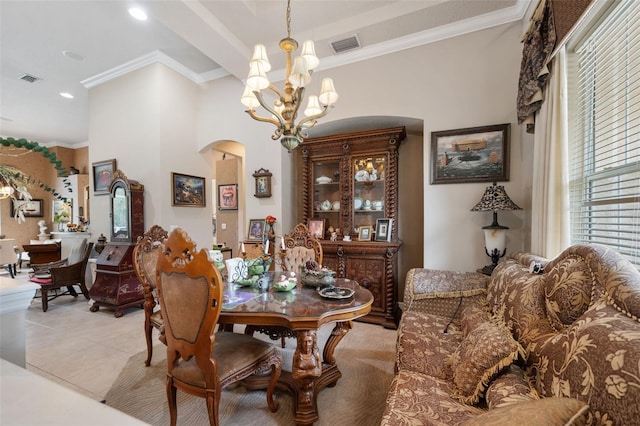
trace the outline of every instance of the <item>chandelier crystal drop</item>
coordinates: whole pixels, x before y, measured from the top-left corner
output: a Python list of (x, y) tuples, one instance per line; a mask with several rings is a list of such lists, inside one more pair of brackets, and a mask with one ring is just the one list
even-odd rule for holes
[[(298, 49), (298, 42), (291, 38), (290, 0), (288, 0), (286, 13), (287, 37), (280, 41), (280, 47), (286, 54), (286, 71), (285, 86), (282, 92), (270, 83), (266, 73), (272, 69), (267, 56), (266, 47), (262, 44), (257, 44), (254, 49), (253, 56), (249, 64), (249, 72), (244, 90), (240, 102), (248, 108), (247, 112), (253, 119), (274, 124), (276, 129), (271, 139), (276, 140), (280, 139), (282, 145), (290, 152), (298, 146), (308, 135), (303, 129), (311, 128), (316, 124), (318, 119), (326, 115), (333, 107), (339, 96), (335, 89), (331, 78), (322, 79), (321, 92), (319, 96), (310, 96), (307, 107), (303, 111), (305, 116), (296, 123), (297, 115), (304, 98), (305, 86), (310, 83), (313, 71), (319, 64), (319, 60), (315, 53), (314, 42), (309, 40), (303, 42), (301, 55), (292, 62), (291, 54)], [(268, 89), (275, 94), (276, 98), (272, 105), (265, 101), (262, 90)], [(258, 115), (255, 110), (259, 105), (272, 115), (268, 117)]]

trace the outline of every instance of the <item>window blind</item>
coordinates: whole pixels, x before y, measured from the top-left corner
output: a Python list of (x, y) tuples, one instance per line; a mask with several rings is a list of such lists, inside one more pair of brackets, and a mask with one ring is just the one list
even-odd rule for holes
[(569, 110), (571, 118), (569, 140), (571, 213), (571, 242), (599, 243), (616, 249), (640, 269), (640, 1), (624, 0), (616, 3), (569, 55)]

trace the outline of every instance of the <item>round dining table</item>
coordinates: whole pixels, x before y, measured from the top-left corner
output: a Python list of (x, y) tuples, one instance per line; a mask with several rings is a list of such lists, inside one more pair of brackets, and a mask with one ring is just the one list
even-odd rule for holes
[[(316, 401), (318, 392), (326, 387), (333, 387), (341, 376), (334, 354), (337, 345), (352, 327), (352, 320), (364, 316), (370, 312), (373, 299), (372, 293), (354, 281), (338, 277), (333, 285), (340, 291), (334, 291), (307, 286), (298, 281), (296, 286), (290, 291), (278, 291), (270, 284), (267, 290), (251, 287), (242, 287), (232, 283), (225, 283), (225, 290), (223, 307), (218, 321), (222, 328), (228, 327), (234, 324), (246, 324), (251, 331), (258, 331), (271, 335), (274, 339), (284, 335), (296, 338), (296, 346), (290, 371), (283, 369), (278, 385), (279, 389), (292, 393), (294, 403), (295, 423), (299, 425), (310, 425), (320, 419)], [(317, 339), (318, 329), (326, 323), (336, 323), (320, 355)], [(254, 376), (242, 382), (249, 389), (267, 388), (268, 376)], [(271, 283), (275, 276), (271, 273)]]

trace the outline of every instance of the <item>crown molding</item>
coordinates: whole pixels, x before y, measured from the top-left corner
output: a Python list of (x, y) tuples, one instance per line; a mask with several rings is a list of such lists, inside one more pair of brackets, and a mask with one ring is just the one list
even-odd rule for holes
[[(329, 69), (377, 57), (455, 37), (509, 23), (523, 19), (531, 2), (530, 0), (517, 0), (514, 6), (506, 8), (490, 13), (401, 37), (374, 45), (332, 56), (321, 58), (321, 65), (318, 70)], [(185, 66), (160, 51), (155, 51), (150, 53), (82, 81), (81, 84), (88, 89), (152, 64), (161, 63), (197, 84), (203, 83), (228, 76), (230, 73), (221, 68), (201, 73), (195, 73)], [(285, 77), (285, 69), (279, 69), (268, 73), (271, 81), (282, 81)]]

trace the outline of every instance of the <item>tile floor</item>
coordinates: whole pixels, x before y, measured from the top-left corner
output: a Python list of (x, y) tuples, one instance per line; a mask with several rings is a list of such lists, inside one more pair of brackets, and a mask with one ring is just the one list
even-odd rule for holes
[[(102, 308), (97, 312), (90, 312), (90, 303), (80, 293), (79, 297), (63, 296), (49, 302), (48, 312), (43, 312), (40, 298), (33, 300), (26, 314), (26, 368), (29, 370), (96, 400), (103, 400), (106, 394), (129, 358), (136, 353), (146, 350), (143, 327), (144, 315), (142, 309), (136, 308), (127, 309), (122, 317), (114, 318), (113, 311)], [(15, 278), (21, 280), (28, 280), (26, 267)]]

